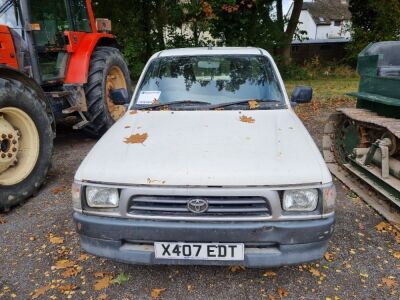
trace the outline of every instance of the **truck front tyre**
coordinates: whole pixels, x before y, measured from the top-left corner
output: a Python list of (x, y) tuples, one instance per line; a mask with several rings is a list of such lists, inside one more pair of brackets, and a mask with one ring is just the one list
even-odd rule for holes
[(23, 202), (38, 190), (45, 180), (48, 171), (50, 166), (53, 149), (53, 140), (54, 136), (51, 125), (51, 117), (46, 111), (45, 102), (41, 100), (35, 91), (17, 80), (0, 78), (0, 211), (6, 211), (12, 207)]
[(93, 53), (91, 58), (87, 85), (84, 86), (87, 102), (88, 111), (84, 114), (90, 123), (82, 129), (92, 137), (100, 137), (127, 111), (124, 105), (115, 105), (109, 95), (110, 91), (114, 89), (118, 89), (122, 88), (127, 89), (129, 95), (131, 95), (131, 84), (129, 70), (125, 61), (122, 55), (118, 49), (110, 47), (97, 47)]

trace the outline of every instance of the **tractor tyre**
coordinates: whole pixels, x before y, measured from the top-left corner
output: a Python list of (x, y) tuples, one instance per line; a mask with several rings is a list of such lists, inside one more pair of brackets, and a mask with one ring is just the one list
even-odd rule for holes
[(41, 99), (33, 89), (17, 80), (11, 79), (0, 78), (0, 211), (7, 211), (12, 207), (23, 202), (38, 190), (45, 180), (50, 166), (53, 150), (53, 144), (54, 134), (52, 128), (52, 115), (46, 110), (45, 99)]
[(111, 47), (97, 47), (93, 53), (91, 58), (88, 79), (88, 81), (84, 88), (86, 96), (88, 109), (85, 115), (90, 123), (82, 129), (83, 131), (90, 136), (97, 138), (101, 137), (126, 111), (125, 105), (115, 105), (109, 95), (110, 91), (114, 89), (126, 88), (130, 97), (131, 95), (131, 84), (129, 70), (127, 65), (122, 55), (118, 49)]

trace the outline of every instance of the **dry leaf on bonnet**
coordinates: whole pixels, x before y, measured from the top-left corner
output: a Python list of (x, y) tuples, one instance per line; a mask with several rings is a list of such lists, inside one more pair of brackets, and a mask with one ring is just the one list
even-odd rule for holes
[(243, 115), (243, 116), (240, 117), (240, 121), (242, 122), (249, 123), (254, 123), (255, 121), (255, 119), (254, 118)]
[(144, 141), (148, 138), (148, 134), (146, 133), (142, 133), (144, 134), (134, 134), (126, 138), (125, 137), (124, 143), (129, 144), (140, 144), (144, 143)]
[(251, 100), (249, 101), (248, 102), (249, 108), (251, 109), (255, 109), (259, 107), (259, 105), (257, 101), (255, 100)]

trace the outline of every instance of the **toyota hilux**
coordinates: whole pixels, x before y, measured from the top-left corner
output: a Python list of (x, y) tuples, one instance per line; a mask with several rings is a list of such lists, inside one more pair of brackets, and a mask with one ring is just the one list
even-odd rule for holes
[(134, 264), (178, 264), (241, 265), (252, 267), (268, 267), (302, 263), (319, 259), (323, 256), (334, 229), (335, 216), (334, 209), (336, 193), (331, 176), (315, 143), (295, 113), (293, 106), (312, 101), (312, 88), (297, 86), (289, 99), (275, 62), (267, 51), (257, 48), (240, 48), (210, 47), (164, 50), (152, 56), (146, 65), (137, 85), (127, 113), (100, 139), (84, 160), (76, 173), (72, 191), (74, 212), (73, 216), (83, 249), (92, 254)]

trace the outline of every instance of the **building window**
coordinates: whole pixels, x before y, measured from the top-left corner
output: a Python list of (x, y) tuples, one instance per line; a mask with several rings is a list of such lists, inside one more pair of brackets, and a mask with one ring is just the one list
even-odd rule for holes
[(342, 24), (341, 20), (335, 20), (334, 22), (334, 26), (341, 26), (341, 22)]

